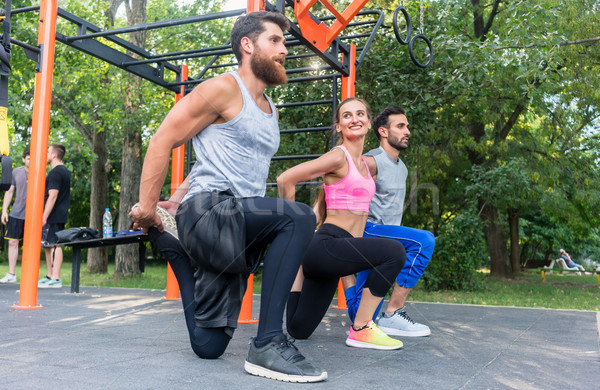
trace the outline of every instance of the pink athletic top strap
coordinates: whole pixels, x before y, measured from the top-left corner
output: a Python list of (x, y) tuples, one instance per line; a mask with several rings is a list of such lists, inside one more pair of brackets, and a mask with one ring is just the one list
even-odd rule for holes
[(368, 212), (370, 202), (375, 193), (375, 184), (364, 158), (360, 156), (367, 169), (368, 177), (363, 177), (355, 165), (347, 150), (342, 144), (335, 147), (342, 149), (345, 153), (348, 164), (348, 173), (343, 179), (336, 183), (331, 185), (324, 185), (326, 209), (346, 210)]

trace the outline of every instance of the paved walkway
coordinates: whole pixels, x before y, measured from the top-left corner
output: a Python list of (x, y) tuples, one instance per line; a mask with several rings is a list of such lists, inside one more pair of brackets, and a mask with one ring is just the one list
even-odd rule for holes
[[(39, 290), (37, 302), (45, 308), (32, 310), (16, 310), (9, 307), (18, 302), (18, 285), (0, 285), (0, 365), (1, 389), (55, 388), (82, 389), (184, 389), (227, 388), (254, 389), (304, 387), (350, 389), (594, 389), (600, 388), (599, 312), (594, 312), (419, 303), (410, 303), (409, 312), (413, 318), (430, 326), (433, 334), (425, 338), (404, 338), (405, 349), (389, 352), (348, 348), (344, 343), (349, 323), (344, 311), (331, 309), (313, 336), (296, 344), (305, 355), (328, 371), (329, 380), (316, 384), (288, 384), (248, 375), (243, 370), (248, 340), (256, 331), (256, 324), (240, 325), (225, 354), (218, 360), (202, 360), (196, 357), (189, 346), (180, 301), (163, 301), (164, 291), (130, 289), (81, 287), (81, 294), (69, 294), (69, 288)], [(254, 314), (258, 313), (258, 296), (255, 296)]]

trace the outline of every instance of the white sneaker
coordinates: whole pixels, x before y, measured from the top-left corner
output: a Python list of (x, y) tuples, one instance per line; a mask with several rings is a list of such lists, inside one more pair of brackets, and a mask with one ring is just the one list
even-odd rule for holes
[[(179, 239), (177, 229), (175, 217), (169, 212), (164, 208), (160, 206), (157, 206), (156, 212), (160, 219), (163, 224), (164, 229), (167, 233), (171, 234), (174, 238)], [(132, 210), (140, 205), (137, 203), (132, 206)]]
[(386, 334), (394, 336), (418, 337), (429, 336), (431, 333), (430, 328), (426, 325), (414, 322), (408, 315), (403, 307), (392, 314), (382, 313), (378, 323), (379, 329), (385, 332)]
[(0, 278), (0, 283), (17, 283), (17, 280), (16, 275), (9, 273), (7, 273), (1, 280)]
[(47, 284), (53, 280), (51, 277), (49, 277), (46, 275), (38, 281), (38, 288), (42, 288), (46, 286)]
[(177, 239), (179, 239), (177, 229), (175, 217), (168, 212), (167, 210), (160, 206), (157, 206), (156, 214), (160, 217), (163, 224), (164, 230), (171, 235)]
[(53, 278), (50, 278), (50, 280), (46, 282), (47, 283), (40, 285), (38, 282), (38, 288), (61, 288), (62, 286), (62, 280)]

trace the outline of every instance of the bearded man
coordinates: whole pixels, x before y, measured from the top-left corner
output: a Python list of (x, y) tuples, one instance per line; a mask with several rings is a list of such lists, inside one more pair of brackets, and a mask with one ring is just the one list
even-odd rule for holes
[(264, 258), (260, 312), (257, 336), (251, 340), (245, 370), (251, 374), (284, 381), (301, 382), (315, 382), (327, 379), (327, 373), (308, 362), (282, 330), (283, 313), (289, 292), (315, 227), (315, 215), (307, 205), (281, 199), (264, 197), (270, 161), (280, 145), (277, 111), (273, 103), (263, 92), (267, 86), (287, 83), (287, 77), (283, 64), (287, 51), (283, 32), (289, 28), (289, 21), (282, 14), (274, 12), (254, 12), (238, 17), (231, 32), (232, 49), (238, 61), (238, 69), (203, 82), (174, 106), (151, 139), (145, 158), (141, 178), (139, 204), (130, 214), (135, 224), (147, 231), (153, 227), (162, 232), (164, 227), (156, 209), (160, 191), (167, 174), (171, 150), (192, 139), (196, 161), (188, 177), (189, 186), (169, 200), (178, 205), (176, 218), (179, 242), (190, 263), (176, 272), (183, 298), (193, 291), (193, 298), (183, 302), (186, 314), (193, 305), (193, 322), (188, 328), (193, 351), (202, 358), (217, 358), (224, 352), (236, 327), (248, 276), (259, 264), (262, 251), (269, 246)]

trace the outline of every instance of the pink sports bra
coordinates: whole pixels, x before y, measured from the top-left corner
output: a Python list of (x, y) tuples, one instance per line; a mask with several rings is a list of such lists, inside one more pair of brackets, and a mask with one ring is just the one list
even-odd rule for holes
[(348, 174), (340, 181), (331, 185), (324, 185), (325, 199), (327, 209), (359, 211), (365, 212), (369, 212), (369, 204), (375, 193), (376, 188), (367, 165), (362, 156), (360, 157), (367, 168), (368, 178), (363, 177), (352, 160), (347, 150), (344, 146), (340, 145), (335, 147), (342, 149), (346, 155), (348, 166)]

